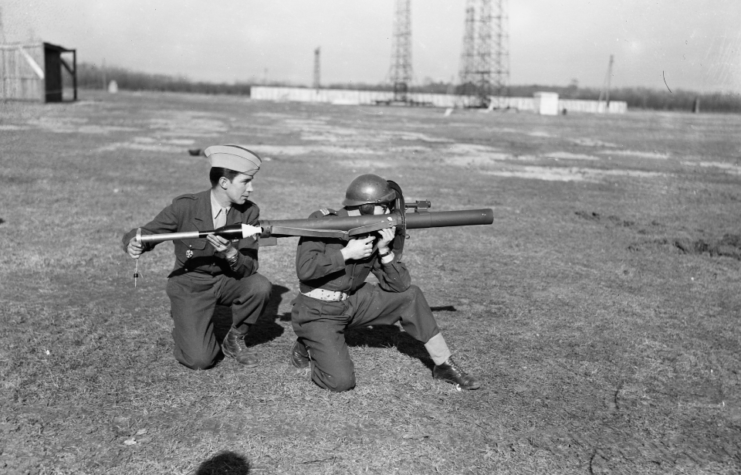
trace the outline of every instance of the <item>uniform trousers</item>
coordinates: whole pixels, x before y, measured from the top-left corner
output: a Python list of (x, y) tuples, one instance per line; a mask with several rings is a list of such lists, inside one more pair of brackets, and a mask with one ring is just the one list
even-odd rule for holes
[(354, 365), (350, 357), (344, 334), (345, 330), (374, 325), (391, 325), (401, 321), (401, 326), (411, 336), (424, 344), (440, 332), (431, 310), (421, 290), (413, 285), (404, 292), (386, 292), (374, 284), (364, 284), (345, 300), (338, 302), (321, 301), (299, 294), (292, 311), (292, 326), (299, 340), (309, 350), (312, 366), (312, 380), (321, 387), (336, 392), (352, 389), (355, 385)]
[(223, 274), (214, 276), (203, 273), (191, 272), (170, 277), (167, 283), (166, 290), (171, 302), (171, 313), (174, 323), (172, 334), (175, 344), (174, 355), (179, 362), (192, 369), (204, 369), (213, 366), (220, 352), (220, 346), (214, 335), (212, 317), (217, 304), (230, 305), (232, 310), (232, 326), (239, 331), (246, 331), (247, 325), (255, 323), (269, 301), (271, 285), (268, 279), (258, 273), (238, 279)]

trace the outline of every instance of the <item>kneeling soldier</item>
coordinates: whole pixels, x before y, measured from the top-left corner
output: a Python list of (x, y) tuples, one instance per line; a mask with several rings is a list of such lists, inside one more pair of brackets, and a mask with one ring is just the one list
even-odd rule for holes
[[(302, 237), (299, 241), (296, 260), (297, 275), (300, 281), (300, 293), (292, 310), (292, 326), (298, 338), (292, 349), (290, 357), (292, 364), (298, 368), (312, 367), (312, 380), (321, 387), (336, 392), (352, 389), (355, 385), (354, 365), (350, 357), (344, 334), (346, 329), (377, 325), (392, 325), (399, 321), (408, 334), (423, 343), (435, 364), (432, 377), (458, 385), (464, 389), (476, 389), (481, 386), (474, 377), (465, 373), (453, 359), (422, 291), (411, 283), (411, 277), (405, 265), (396, 259), (390, 245), (394, 238), (395, 227), (379, 231), (380, 236), (374, 247), (375, 236), (347, 241), (331, 238)], [(350, 184), (343, 202), (344, 208), (336, 212), (326, 209), (312, 213), (311, 218), (330, 216), (353, 216), (389, 213), (389, 206), (396, 196), (394, 190), (380, 177), (371, 174), (358, 177)], [(370, 271), (377, 277), (379, 284), (364, 283)]]
[[(271, 285), (268, 279), (258, 273), (258, 245), (254, 237), (233, 242), (216, 235), (208, 235), (206, 239), (175, 240), (175, 267), (169, 276), (166, 290), (171, 302), (171, 313), (174, 323), (172, 334), (175, 342), (174, 355), (179, 362), (192, 369), (206, 369), (214, 364), (220, 351), (248, 367), (257, 366), (257, 359), (247, 347), (244, 338), (251, 324), (255, 323), (269, 300)], [(253, 190), (252, 181), (261, 164), (259, 156), (239, 145), (210, 146), (204, 151), (212, 166), (209, 174), (211, 189), (198, 193), (179, 196), (150, 222), (141, 228), (142, 234), (156, 234), (216, 229), (226, 225), (241, 224), (258, 225), (259, 208), (247, 198)], [(212, 315), (217, 303), (232, 306), (232, 325), (220, 348), (213, 331)], [(156, 244), (138, 242), (136, 238), (137, 229), (133, 229), (123, 237), (124, 250), (135, 260), (144, 252), (152, 250)]]

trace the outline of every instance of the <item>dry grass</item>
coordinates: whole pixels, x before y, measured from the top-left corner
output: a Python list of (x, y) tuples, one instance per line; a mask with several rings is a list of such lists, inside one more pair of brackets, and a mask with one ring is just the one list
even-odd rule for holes
[[(6, 104), (0, 111), (0, 184), (3, 254), (0, 272), (0, 473), (184, 473), (645, 473), (732, 474), (741, 468), (741, 432), (738, 227), (740, 126), (739, 116), (630, 113), (624, 116), (500, 114), (458, 111), (448, 118), (435, 109), (365, 108), (256, 102), (228, 97), (142, 94), (98, 95), (87, 92), (79, 104), (56, 106)], [(294, 338), (288, 317), (296, 289), (293, 239), (261, 251), (261, 270), (276, 286), (273, 302), (252, 338), (262, 365), (250, 372), (227, 360), (210, 371), (192, 372), (174, 362), (165, 281), (173, 260), (169, 243), (142, 259), (143, 280), (133, 289), (133, 263), (119, 248), (122, 232), (147, 221), (176, 195), (207, 188), (205, 161), (188, 155), (187, 149), (232, 142), (249, 144), (269, 158), (257, 179), (255, 197), (266, 219), (302, 217), (321, 206), (337, 206), (347, 183), (358, 173), (375, 172), (399, 182), (411, 199), (431, 199), (436, 210), (494, 207), (494, 226), (413, 231), (404, 255), (459, 362), (483, 379), (484, 389), (463, 393), (432, 379), (423, 347), (394, 326), (349, 333), (358, 379), (358, 389), (341, 395), (324, 392), (287, 364), (287, 355)], [(214, 315), (223, 334), (225, 309)]]

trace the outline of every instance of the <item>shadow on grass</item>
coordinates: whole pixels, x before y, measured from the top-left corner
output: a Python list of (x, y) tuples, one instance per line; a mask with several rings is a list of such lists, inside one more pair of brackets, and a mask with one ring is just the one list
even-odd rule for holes
[(246, 475), (250, 473), (250, 465), (248, 461), (245, 457), (233, 452), (223, 452), (203, 462), (196, 471), (196, 475)]
[[(263, 313), (250, 330), (245, 340), (247, 346), (254, 346), (268, 342), (281, 336), (284, 330), (282, 326), (277, 324), (275, 320), (284, 318), (276, 313), (282, 301), (282, 295), (286, 293), (289, 289), (283, 286), (274, 284), (272, 290), (269, 302)], [(212, 319), (214, 326), (214, 331), (217, 341), (222, 341), (230, 329), (232, 322), (231, 307), (218, 305), (215, 310)]]
[[(425, 348), (423, 343), (413, 338), (396, 325), (379, 325), (362, 328), (351, 329), (346, 331), (345, 335), (346, 341), (349, 346), (366, 346), (376, 348), (385, 348), (394, 347), (400, 352), (414, 358), (419, 360), (430, 369), (434, 368), (434, 364), (430, 358)], [(451, 306), (443, 306), (441, 307), (431, 307), (432, 312), (443, 311), (456, 311), (455, 307)]]

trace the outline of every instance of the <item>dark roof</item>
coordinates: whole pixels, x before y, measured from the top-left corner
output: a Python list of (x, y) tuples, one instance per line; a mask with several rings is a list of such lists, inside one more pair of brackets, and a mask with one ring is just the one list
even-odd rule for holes
[(51, 49), (56, 50), (62, 52), (72, 52), (76, 51), (74, 49), (70, 49), (57, 45), (55, 45), (50, 43), (44, 42), (44, 48), (47, 49)]

